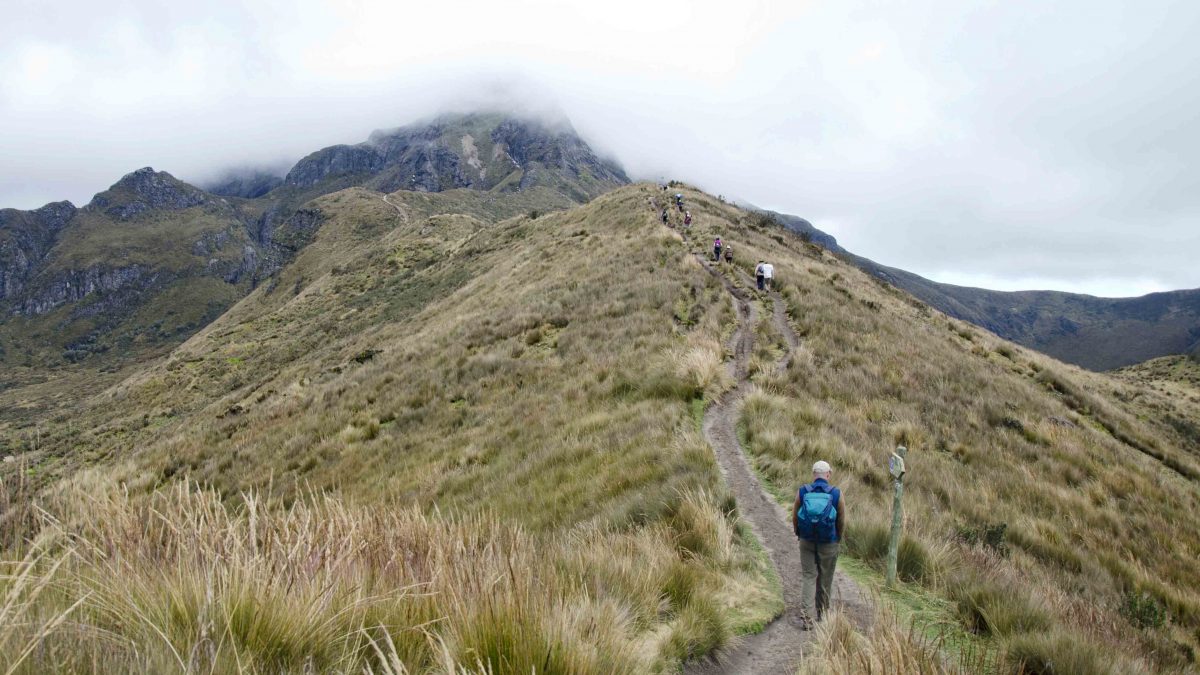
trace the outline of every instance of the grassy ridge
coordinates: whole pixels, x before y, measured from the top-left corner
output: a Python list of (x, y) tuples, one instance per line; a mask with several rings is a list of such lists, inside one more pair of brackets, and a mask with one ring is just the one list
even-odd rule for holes
[[(30, 515), (10, 523), (9, 542), (39, 535), (145, 562), (117, 571), (75, 549), (54, 577), (74, 590), (30, 604), (31, 625), (58, 616), (86, 592), (90, 599), (70, 614), (89, 631), (120, 638), (86, 643), (55, 633), (27, 667), (99, 662), (106, 669), (169, 668), (181, 658), (186, 668), (272, 672), (310, 662), (333, 671), (387, 670), (394, 660), (409, 670), (445, 672), (447, 662), (478, 671), (647, 672), (719, 646), (737, 631), (762, 624), (779, 609), (766, 560), (743, 534), (692, 416), (696, 403), (728, 386), (719, 339), (734, 318), (721, 288), (643, 208), (647, 188), (614, 193), (573, 211), (488, 223), (473, 215), (418, 216), (427, 197), (392, 195), (407, 219), (368, 190), (348, 190), (314, 202), (324, 218), (314, 240), (277, 284), (264, 286), (161, 362), (98, 397), (71, 425), (46, 432), (41, 451), (23, 454), (34, 476), (54, 483), (43, 507), (62, 525)], [(304, 579), (305, 560), (343, 550), (347, 559)], [(231, 554), (227, 547), (250, 532), (281, 543)], [(98, 582), (117, 574), (145, 592), (129, 599)], [(78, 497), (126, 491), (131, 497), (95, 505)], [(411, 559), (423, 560), (426, 539), (440, 551), (415, 572)], [(412, 610), (395, 597), (406, 593), (424, 598)], [(172, 491), (183, 480), (199, 491)], [(113, 615), (143, 618), (114, 623)]]
[[(116, 668), (159, 665), (200, 653), (199, 668), (269, 672), (313, 660), (333, 670), (502, 670), (575, 672), (659, 669), (723, 643), (739, 627), (760, 624), (778, 609), (762, 559), (743, 536), (696, 423), (697, 407), (729, 385), (722, 344), (735, 322), (724, 289), (695, 263), (676, 234), (656, 223), (661, 190), (641, 185), (620, 189), (570, 211), (539, 214), (477, 194), (390, 195), (404, 215), (369, 190), (346, 190), (314, 201), (321, 225), (296, 262), (163, 360), (80, 407), (69, 423), (49, 420), (23, 474), (52, 488), (41, 499), (56, 521), (10, 506), (0, 532), (11, 546), (35, 535), (81, 547), (68, 556), (54, 543), (21, 594), (60, 578), (73, 590), (27, 603), (18, 642), (59, 645), (29, 657), (28, 667), (101, 661)], [(1065, 366), (939, 314), (759, 217), (684, 188), (701, 244), (718, 235), (734, 245), (741, 270), (769, 258), (801, 345), (784, 374), (771, 371), (784, 337), (762, 322), (750, 368), (759, 390), (746, 399), (740, 432), (758, 471), (777, 495), (789, 495), (818, 457), (832, 462), (849, 504), (848, 551), (870, 566), (882, 561), (890, 504), (885, 458), (897, 441), (911, 447), (901, 578), (949, 608), (957, 625), (995, 647), (1005, 668), (1046, 672), (1048, 659), (1070, 672), (1132, 672), (1191, 668), (1200, 630), (1196, 485), (1200, 447), (1158, 407), (1168, 398), (1138, 382)], [(869, 637), (836, 620), (824, 628), (812, 661), (833, 669), (926, 672), (947, 666), (925, 636), (886, 616)], [(94, 634), (119, 637), (75, 652), (61, 638), (37, 636), (81, 597), (95, 598), (72, 610)], [(110, 558), (136, 561), (125, 574), (151, 590), (124, 606), (100, 585)], [(415, 585), (430, 585), (430, 605), (410, 615), (375, 601)], [(336, 570), (272, 586), (328, 549), (348, 555)], [(300, 616), (314, 610), (312, 624), (258, 627), (229, 617)], [(160, 586), (145, 559), (184, 570)], [(494, 607), (483, 590), (453, 595), (488, 579), (504, 603)], [(437, 541), (436, 563), (409, 570), (409, 560), (428, 560), (423, 539)], [(464, 552), (482, 551), (483, 577), (471, 577)], [(126, 491), (130, 497), (93, 504), (79, 496)], [(217, 552), (237, 544), (237, 564), (223, 570)], [(111, 615), (151, 617), (141, 622), (105, 623)], [(317, 588), (344, 589), (323, 606)], [(529, 574), (510, 573), (505, 560), (519, 561)]]
[(1099, 670), (1171, 669), (1191, 665), (1200, 641), (1200, 578), (1194, 562), (1200, 543), (1192, 526), (1200, 514), (1196, 494), (1200, 443), (1147, 402), (1152, 398), (1126, 381), (1073, 368), (1008, 344), (967, 324), (944, 317), (821, 250), (778, 235), (773, 227), (714, 203), (697, 221), (700, 241), (719, 235), (735, 244), (744, 271), (760, 257), (772, 260), (790, 319), (804, 343), (785, 374), (758, 373), (759, 391), (746, 398), (742, 428), (756, 468), (780, 494), (791, 494), (817, 458), (831, 461), (849, 498), (849, 552), (882, 565), (891, 501), (885, 460), (896, 442), (910, 446), (906, 516), (908, 539), (901, 551), (901, 577), (932, 588), (957, 604), (964, 625), (995, 640), (1017, 662), (1052, 653), (1063, 643), (1081, 644)]

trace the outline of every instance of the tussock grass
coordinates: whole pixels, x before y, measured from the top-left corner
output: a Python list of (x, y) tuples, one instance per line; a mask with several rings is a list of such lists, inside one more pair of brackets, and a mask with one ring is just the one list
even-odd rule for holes
[[(1007, 343), (978, 328), (945, 317), (823, 251), (755, 226), (732, 210), (718, 210), (719, 217), (704, 212), (694, 236), (701, 242), (719, 231), (747, 260), (768, 259), (775, 264), (778, 289), (804, 348), (783, 374), (759, 373), (743, 408), (742, 433), (754, 466), (775, 495), (789, 501), (797, 486), (811, 479), (809, 468), (818, 458), (830, 461), (846, 497), (850, 526), (845, 549), (873, 565), (881, 564), (890, 519), (891, 481), (886, 471), (887, 456), (899, 442), (909, 447), (905, 497), (905, 539), (901, 553), (901, 577), (951, 599), (964, 592), (966, 607), (983, 606), (992, 626), (973, 609), (962, 613), (966, 625), (1015, 636), (1040, 626), (1141, 656), (1146, 667), (1171, 669), (1187, 663), (1199, 644), (1200, 578), (1192, 561), (1200, 549), (1196, 528), (1184, 525), (1200, 519), (1195, 493), (1200, 449), (1188, 435), (1186, 377), (1177, 374), (1170, 389), (1158, 365), (1158, 392), (1141, 390), (1145, 383), (1082, 371)], [(1127, 609), (1130, 593), (1145, 593), (1147, 607), (1163, 607), (1169, 619)], [(985, 593), (999, 568), (1017, 591)], [(1143, 647), (1149, 635), (1175, 649)], [(1167, 403), (1167, 391), (1186, 402)]]
[[(185, 660), (219, 642), (222, 668), (295, 662), (298, 644), (333, 639), (310, 659), (358, 670), (432, 669), (525, 667), (546, 660), (585, 671), (599, 658), (636, 669), (709, 649), (771, 607), (769, 576), (733, 523), (712, 519), (730, 512), (711, 453), (696, 428), (697, 403), (729, 386), (720, 358), (735, 321), (721, 283), (697, 265), (676, 234), (657, 224), (651, 186), (630, 186), (569, 211), (526, 217), (531, 205), (505, 215), (468, 200), (436, 215), (448, 203), (400, 193), (390, 198), (410, 208), (407, 221), (367, 190), (347, 190), (321, 199), (324, 224), (290, 267), (160, 362), (125, 380), (73, 414), (74, 427), (46, 423), (32, 448), (26, 436), (5, 436), (49, 495), (129, 490), (132, 511), (182, 480), (197, 483), (236, 518), (250, 512), (239, 495), (262, 494), (263, 513), (291, 514), (311, 491), (336, 493), (345, 510), (392, 503), (448, 548), (432, 569), (461, 562), (452, 551), (497, 550), (529, 564), (543, 596), (537, 603), (496, 568), (498, 629), (439, 595), (427, 616), (418, 600), (431, 575), (372, 572), (414, 605), (383, 633), (374, 619), (305, 624), (292, 631), (259, 623), (258, 605), (296, 611), (318, 602), (357, 608), (354, 593), (293, 597), (266, 584), (223, 584), (266, 594), (238, 612), (237, 631), (209, 613), (171, 628), (164, 607), (206, 606), (208, 583), (136, 577), (146, 590), (138, 610), (154, 619), (92, 629), (87, 655), (110, 653), (118, 645), (171, 645)], [(718, 235), (734, 244), (742, 272), (760, 258), (775, 263), (777, 287), (802, 344), (784, 373), (771, 368), (781, 337), (760, 324), (751, 394), (745, 398), (740, 429), (754, 467), (775, 495), (788, 498), (818, 458), (830, 461), (847, 500), (848, 550), (877, 566), (892, 499), (885, 460), (897, 442), (909, 445), (902, 578), (944, 598), (964, 622), (1003, 647), (1043, 633), (1129, 655), (1129, 669), (1189, 668), (1200, 639), (1198, 456), (1185, 406), (1138, 380), (1084, 372), (1003, 342), (985, 331), (948, 319), (827, 253), (736, 208), (682, 187), (695, 219), (691, 240), (703, 243)], [(462, 607), (484, 608), (479, 578), (464, 578)], [(50, 662), (73, 663), (67, 638), (46, 638)], [(178, 662), (171, 648), (137, 653), (164, 668)], [(88, 586), (79, 583), (39, 617), (52, 617)], [(902, 655), (876, 654), (869, 663), (912, 669)], [(47, 522), (25, 523), (10, 541), (30, 541)], [(62, 568), (76, 580), (95, 562), (85, 556)], [(112, 616), (85, 602), (76, 617)]]
[[(638, 192), (605, 196), (580, 210), (485, 223), (481, 213), (416, 218), (424, 202), (414, 196), (407, 222), (369, 191), (351, 190), (321, 198), (325, 224), (277, 283), (265, 285), (167, 359), (106, 393), (97, 407), (83, 410), (85, 434), (70, 441), (87, 450), (50, 462), (51, 452), (33, 453), (46, 486), (37, 499), (52, 517), (26, 519), (10, 538), (19, 547), (40, 533), (62, 533), (80, 546), (63, 566), (56, 592), (36, 607), (46, 617), (85, 596), (70, 628), (45, 635), (30, 667), (87, 671), (350, 672), (646, 672), (715, 648), (746, 627), (762, 626), (780, 607), (768, 564), (739, 523), (692, 415), (697, 401), (728, 388), (721, 344), (734, 319), (723, 290), (672, 237), (661, 237)], [(59, 447), (68, 439), (51, 433), (46, 446)], [(630, 250), (617, 261), (603, 251)]]
[(816, 675), (820, 673), (884, 673), (900, 675), (923, 675), (928, 674), (953, 675), (991, 671), (994, 667), (993, 659), (987, 654), (964, 655), (961, 662), (949, 662), (944, 657), (938, 640), (925, 635), (911, 626), (905, 627), (889, 612), (885, 610), (879, 613), (867, 634), (860, 633), (842, 613), (834, 612), (819, 624), (813, 648), (803, 661), (799, 672), (803, 675)]
[[(590, 528), (543, 538), (490, 516), (454, 519), (426, 515), (411, 507), (363, 508), (330, 496), (308, 496), (285, 509), (271, 508), (251, 494), (232, 507), (211, 492), (183, 485), (149, 497), (71, 495), (43, 524), (43, 535), (72, 545), (34, 552), (0, 579), (1, 665), (32, 673), (52, 670), (227, 672), (494, 672), (633, 673), (723, 645), (732, 634), (725, 610), (712, 595), (725, 585), (723, 575), (748, 569), (733, 525), (708, 493), (679, 494), (671, 507), (672, 517), (659, 525), (631, 531)], [(656, 632), (666, 636), (661, 645), (649, 636)]]
[(1136, 673), (1115, 655), (1093, 643), (1051, 631), (1021, 635), (1008, 642), (1007, 657), (1014, 672), (1020, 675), (1103, 675), (1107, 673)]

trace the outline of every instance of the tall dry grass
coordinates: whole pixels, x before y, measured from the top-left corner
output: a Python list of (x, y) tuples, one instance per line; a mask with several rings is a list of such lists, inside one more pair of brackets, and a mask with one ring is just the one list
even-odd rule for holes
[[(694, 236), (701, 242), (718, 234), (738, 248), (743, 273), (757, 259), (772, 260), (790, 324), (802, 340), (802, 351), (783, 374), (757, 367), (754, 391), (744, 401), (741, 430), (754, 466), (777, 496), (784, 500), (811, 477), (809, 467), (819, 458), (830, 462), (847, 497), (850, 526), (844, 550), (882, 569), (892, 500), (886, 457), (899, 442), (909, 446), (905, 528), (900, 554), (901, 577), (951, 601), (959, 622), (1002, 645), (1016, 644), (1030, 664), (1032, 649), (1055, 643), (1030, 639), (1038, 635), (1069, 636), (1114, 663), (1118, 653), (1132, 657), (1120, 667), (1170, 670), (1194, 667), (1200, 647), (1200, 579), (1193, 561), (1200, 549), (1195, 482), (1200, 473), (1200, 453), (1184, 411), (1190, 409), (1127, 380), (1080, 370), (1009, 344), (974, 326), (948, 319), (829, 253), (695, 193), (688, 193), (700, 215)], [(754, 357), (769, 362), (776, 338), (764, 327)], [(763, 299), (759, 315), (769, 318), (771, 305)]]
[(363, 507), (318, 494), (274, 510), (253, 494), (230, 506), (213, 493), (184, 484), (142, 499), (120, 494), (72, 496), (41, 523), (41, 539), (60, 543), (36, 548), (25, 560), (8, 566), (0, 582), (0, 672), (401, 672), (640, 673), (722, 645), (732, 632), (713, 596), (733, 581), (753, 586), (752, 561), (744, 558), (734, 524), (710, 494), (697, 492), (675, 495), (664, 522), (628, 532), (589, 526), (546, 538), (494, 517), (445, 518), (402, 505)]

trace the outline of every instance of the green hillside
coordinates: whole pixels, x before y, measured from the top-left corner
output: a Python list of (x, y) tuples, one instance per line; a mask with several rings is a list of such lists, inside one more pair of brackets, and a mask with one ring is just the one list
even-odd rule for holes
[(1168, 291), (1127, 298), (1106, 298), (1056, 291), (1000, 291), (938, 283), (907, 271), (882, 265), (860, 256), (846, 254), (847, 258), (864, 269), (949, 315), (978, 325), (1003, 337), (1069, 363), (1095, 370), (1114, 369), (1164, 355), (1186, 353), (1200, 335), (1200, 289)]
[(24, 425), (35, 411), (47, 412), (76, 397), (80, 389), (93, 391), (119, 380), (118, 373), (164, 353), (220, 315), (252, 288), (259, 270), (260, 247), (249, 238), (239, 214), (233, 207), (166, 174), (145, 169), (129, 174), (83, 209), (73, 210), (59, 229), (42, 229), (44, 247), (25, 247), (19, 251), (26, 262), (18, 288), (0, 300), (0, 425)]
[(322, 215), (307, 205), (325, 195), (360, 185), (388, 191), (403, 187), (431, 195), (426, 199), (413, 194), (413, 217), (455, 203), (454, 211), (488, 218), (569, 208), (627, 181), (619, 167), (597, 157), (568, 125), (495, 114), (450, 115), (375, 134), (364, 144), (326, 148), (298, 161), (285, 179), (267, 180), (262, 174), (227, 180), (209, 193), (149, 167), (128, 174), (80, 210), (65, 201), (32, 211), (0, 209), (0, 425), (38, 435), (29, 422), (38, 417), (69, 410), (76, 392), (101, 390), (123, 379), (145, 362), (169, 351), (219, 316), (261, 283), (281, 284), (279, 272), (309, 243)]
[[(0, 634), (0, 652), (35, 643), (26, 671), (215, 670), (219, 672), (657, 672), (728, 643), (734, 634), (759, 628), (781, 608), (776, 580), (737, 512), (698, 426), (705, 405), (731, 386), (724, 346), (738, 322), (723, 281), (734, 284), (768, 317), (773, 305), (751, 288), (745, 274), (760, 257), (774, 262), (787, 323), (801, 340), (784, 372), (772, 369), (788, 343), (768, 322), (760, 323), (739, 430), (757, 472), (785, 502), (816, 458), (829, 459), (848, 498), (847, 550), (867, 577), (879, 570), (890, 498), (885, 459), (898, 441), (911, 448), (902, 579), (946, 631), (971, 638), (1002, 672), (1125, 672), (1189, 670), (1200, 643), (1199, 441), (1154, 408), (1143, 383), (1064, 365), (945, 316), (765, 219), (692, 189), (682, 189), (696, 222), (687, 239), (658, 222), (660, 189), (639, 183), (562, 212), (557, 191), (335, 192), (304, 205), (305, 217), (278, 231), (298, 252), (288, 266), (176, 349), (103, 392), (80, 392), (69, 412), (39, 419), (36, 431), (0, 429), (5, 487), (0, 533), (13, 556), (30, 554), (29, 575), (0, 589), (21, 598), (18, 628)], [(906, 670), (846, 623), (841, 634), (821, 633), (805, 668), (846, 671), (837, 645), (855, 644), (883, 673)], [(736, 268), (709, 275), (693, 254), (718, 235), (735, 245)], [(935, 652), (919, 629), (888, 632), (900, 654)], [(957, 661), (949, 655), (923, 662), (951, 671)], [(53, 519), (27, 508), (32, 495)]]

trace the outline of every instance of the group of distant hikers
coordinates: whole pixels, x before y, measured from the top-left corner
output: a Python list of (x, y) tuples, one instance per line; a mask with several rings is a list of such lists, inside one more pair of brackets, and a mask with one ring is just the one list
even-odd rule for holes
[[(692, 223), (692, 217), (689, 211), (684, 208), (683, 197), (681, 193), (674, 194), (674, 202), (677, 209), (683, 216), (682, 223), (684, 227), (690, 228)], [(664, 225), (670, 227), (671, 225), (668, 208), (664, 207), (661, 212), (661, 218)], [(663, 185), (664, 192), (668, 188)]]
[[(774, 275), (774, 268), (772, 264), (762, 260), (758, 260), (754, 272), (758, 291), (771, 291)], [(717, 263), (723, 262), (733, 264), (734, 258), (732, 246), (717, 236), (713, 243), (713, 255), (712, 260)], [(673, 202), (677, 211), (683, 214), (682, 225), (687, 228), (691, 227), (693, 220), (691, 213), (685, 207), (683, 193), (674, 193)], [(660, 217), (663, 224), (668, 227), (673, 227), (670, 209), (665, 206), (661, 208)], [(648, 199), (653, 208), (658, 208), (660, 203), (657, 199)], [(668, 190), (668, 185), (664, 184), (660, 186), (664, 192)]]
[[(759, 259), (756, 265), (754, 272), (758, 290), (771, 290), (774, 274), (773, 264)], [(721, 237), (716, 237), (713, 243), (713, 260), (719, 263), (724, 255), (724, 262), (729, 263), (733, 262), (732, 246), (722, 241)]]
[[(801, 626), (806, 630), (812, 629), (814, 620), (821, 620), (829, 608), (841, 539), (845, 531), (846, 511), (841, 491), (830, 483), (832, 469), (827, 461), (816, 461), (812, 467), (813, 481), (799, 487), (791, 513), (793, 531), (798, 540), (801, 559)], [(770, 291), (773, 282), (774, 269), (771, 263), (759, 259), (754, 271), (757, 289)], [(732, 247), (717, 236), (713, 242), (713, 262), (733, 263)], [(676, 209), (684, 214), (683, 225), (690, 227), (692, 221), (691, 214), (684, 208), (683, 195), (676, 192), (674, 199)], [(662, 223), (670, 227), (669, 210), (664, 207), (661, 213)], [(658, 200), (651, 200), (651, 205), (657, 209)], [(663, 192), (669, 187), (662, 185)]]

